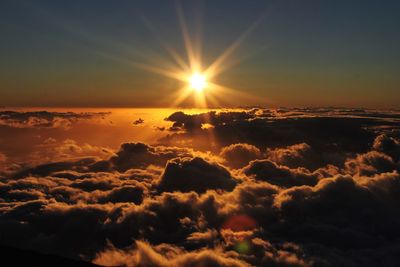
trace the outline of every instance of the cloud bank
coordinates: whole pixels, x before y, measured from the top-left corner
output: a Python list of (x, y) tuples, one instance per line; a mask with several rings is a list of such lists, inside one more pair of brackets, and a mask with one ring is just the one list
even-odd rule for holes
[[(274, 110), (253, 109), (241, 111), (188, 115), (182, 112), (174, 113), (166, 119), (172, 124), (168, 135), (154, 144), (139, 142), (125, 142), (116, 150), (103, 153), (101, 148), (69, 140), (60, 151), (64, 156), (52, 161), (47, 158), (34, 165), (19, 165), (10, 171), (7, 155), (0, 156), (0, 165), (3, 169), (0, 175), (0, 243), (83, 260), (106, 266), (390, 266), (396, 266), (400, 249), (400, 216), (398, 209), (400, 202), (400, 142), (397, 117), (392, 114), (352, 110), (319, 109), (315, 110)], [(218, 141), (216, 146), (209, 145), (205, 149), (187, 145), (192, 138)], [(87, 156), (87, 151), (96, 151), (96, 155)], [(189, 142), (175, 142), (178, 137)], [(206, 123), (213, 127), (205, 129), (202, 125)]]

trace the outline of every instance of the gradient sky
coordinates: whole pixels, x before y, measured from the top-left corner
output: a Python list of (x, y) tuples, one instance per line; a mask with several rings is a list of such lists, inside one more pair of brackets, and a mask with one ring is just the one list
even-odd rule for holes
[[(263, 18), (232, 56), (230, 61), (245, 59), (216, 78), (219, 83), (257, 97), (259, 103), (274, 106), (353, 106), (388, 108), (397, 108), (400, 101), (400, 30), (400, 1), (296, 0), (264, 1), (258, 0), (221, 0), (217, 1), (181, 1), (190, 32), (194, 36), (202, 36), (203, 63), (209, 64), (259, 19)], [(169, 96), (181, 86), (180, 82), (134, 67), (131, 62), (147, 63), (156, 66), (167, 66), (174, 62), (163, 47), (167, 45), (186, 55), (176, 9), (176, 2), (163, 0), (117, 1), (94, 0), (72, 1), (36, 1), (3, 0), (0, 5), (0, 105), (9, 106), (94, 106), (98, 107), (123, 106), (137, 107), (150, 106), (168, 106)], [(230, 105), (248, 104), (233, 98), (225, 102)]]

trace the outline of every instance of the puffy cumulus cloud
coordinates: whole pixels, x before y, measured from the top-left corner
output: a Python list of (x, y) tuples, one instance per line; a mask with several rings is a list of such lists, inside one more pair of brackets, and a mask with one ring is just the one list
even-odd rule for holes
[(202, 213), (206, 216), (206, 220), (210, 226), (218, 229), (223, 228), (235, 230), (246, 230), (251, 229), (254, 227), (263, 227), (277, 221), (278, 210), (273, 205), (275, 196), (280, 192), (280, 188), (265, 182), (259, 182), (249, 181), (237, 185), (233, 191), (222, 194), (217, 194), (210, 192), (201, 196), (200, 200), (201, 200)]
[(224, 125), (222, 124), (238, 121), (248, 120), (254, 118), (255, 116), (252, 112), (244, 111), (225, 111), (220, 112), (212, 111), (207, 113), (203, 113), (190, 115), (184, 113), (184, 112), (179, 111), (172, 114), (164, 120), (174, 122), (170, 130), (185, 130), (190, 131), (197, 130), (201, 129), (204, 124), (209, 124), (213, 126)]
[(151, 164), (164, 166), (168, 160), (173, 158), (180, 157), (188, 157), (192, 156), (191, 150), (189, 149), (173, 147), (157, 146), (150, 146), (146, 144), (142, 143), (124, 143), (116, 153), (116, 155), (111, 157), (110, 161), (117, 170), (121, 171), (125, 171), (131, 168), (137, 168), (146, 167)]
[[(90, 145), (86, 143), (81, 145), (79, 144), (74, 140), (70, 139), (65, 139), (62, 144), (58, 146), (52, 147), (53, 148), (56, 155), (55, 156), (59, 158), (65, 158), (78, 157), (83, 155), (86, 156), (95, 156), (106, 157), (111, 155), (112, 153), (113, 152), (109, 149), (101, 147), (95, 146)], [(48, 142), (48, 138), (46, 141)]]
[(8, 203), (12, 203), (29, 199), (54, 199), (58, 201), (71, 204), (80, 202), (89, 203), (106, 203), (131, 202), (139, 204), (151, 186), (150, 182), (143, 180), (140, 182), (136, 180), (134, 175), (129, 179), (122, 175), (107, 173), (88, 173), (84, 175), (79, 175), (75, 172), (61, 172), (51, 174), (51, 176), (41, 177), (32, 177), (30, 176), (22, 178), (6, 180), (0, 183), (0, 191), (2, 194), (2, 200)]
[(42, 157), (42, 159), (47, 157), (51, 157), (52, 161), (57, 160), (64, 160), (73, 158), (86, 157), (97, 157), (103, 159), (108, 159), (114, 153), (111, 149), (104, 147), (91, 145), (87, 143), (81, 143), (81, 144), (74, 140), (70, 139), (65, 139), (61, 144), (57, 145), (48, 145), (43, 147), (42, 153), (39, 152), (37, 155)]
[[(313, 266), (315, 262), (314, 262), (313, 258), (309, 259), (305, 259), (303, 250), (296, 245), (288, 243), (286, 243), (280, 248), (274, 248), (263, 255), (261, 262), (262, 265), (267, 266), (274, 266), (297, 267), (302, 267)], [(260, 247), (262, 247), (262, 240), (253, 240), (253, 242)]]
[(137, 186), (127, 185), (128, 186), (124, 186), (112, 189), (111, 191), (98, 198), (98, 202), (101, 203), (106, 203), (110, 202), (114, 203), (123, 202), (132, 202), (136, 204), (140, 204), (143, 200), (143, 194), (145, 190), (145, 187), (141, 185)]
[(256, 147), (252, 145), (240, 143), (236, 144), (235, 144), (222, 148), (220, 155), (224, 160), (226, 165), (227, 165), (233, 168), (241, 168), (245, 166), (251, 161), (257, 159), (261, 159), (262, 155), (261, 151)]
[(237, 182), (231, 175), (229, 171), (216, 163), (208, 162), (201, 158), (197, 157), (193, 158), (177, 158), (169, 161), (158, 184), (158, 190), (162, 192), (169, 191), (169, 192), (176, 191), (186, 192), (193, 191), (200, 193), (202, 193), (210, 189), (232, 190), (235, 186)]
[[(386, 116), (365, 116), (366, 112), (353, 111), (349, 110), (325, 109), (305, 109), (280, 111), (269, 109), (250, 109), (238, 111), (230, 110), (222, 112), (210, 112), (198, 114), (186, 114), (180, 111), (171, 115), (166, 120), (172, 122), (171, 130), (175, 130), (175, 132), (166, 136), (160, 140), (163, 144), (182, 146), (189, 146), (196, 149), (203, 149), (217, 152), (223, 147), (238, 143), (248, 143), (260, 148), (287, 148), (292, 157), (296, 157), (295, 149), (299, 153), (307, 153), (305, 159), (309, 159), (307, 167), (318, 168), (328, 164), (342, 164), (347, 157), (356, 153), (364, 153), (370, 149), (370, 145), (378, 133), (398, 127), (397, 114), (386, 114)], [(305, 147), (289, 148), (292, 144), (303, 144), (304, 142), (313, 149), (305, 151)], [(204, 124), (210, 124), (211, 128), (205, 128)]]
[[(114, 153), (110, 149), (86, 144), (79, 145), (75, 140), (66, 139), (61, 145), (51, 146), (45, 145), (42, 151), (34, 154), (35, 161), (29, 161), (29, 164), (16, 173), (14, 177), (20, 177), (30, 175), (39, 175), (43, 176), (57, 171), (70, 170), (81, 172), (91, 171), (96, 172), (103, 172), (101, 171), (111, 172), (115, 170), (121, 172), (125, 172), (131, 169), (135, 171), (142, 169), (147, 169), (153, 165), (153, 168), (164, 167), (168, 160), (178, 157), (190, 157), (199, 156), (211, 160), (220, 160), (217, 156), (184, 148), (160, 146), (152, 146), (142, 143), (123, 143), (118, 151)], [(36, 162), (45, 163), (32, 167), (28, 167)]]
[(83, 113), (65, 112), (33, 111), (26, 112), (10, 111), (0, 111), (0, 125), (16, 128), (69, 128), (73, 124), (79, 121), (85, 120), (102, 119), (111, 113), (105, 112), (85, 112)]
[[(226, 191), (217, 186), (212, 190), (209, 185), (202, 187), (202, 194), (194, 192), (156, 192), (162, 177), (158, 180), (159, 169), (131, 169), (124, 173), (114, 172), (58, 171), (42, 176), (1, 180), (0, 187), (2, 200), (0, 223), (3, 243), (88, 260), (104, 265), (183, 266), (278, 266), (321, 266), (355, 264), (362, 258), (367, 263), (375, 257), (385, 257), (387, 265), (396, 262), (389, 259), (396, 253), (395, 240), (399, 236), (397, 207), (399, 203), (400, 178), (397, 172), (385, 173), (373, 176), (339, 176), (320, 179), (315, 185), (291, 186), (285, 189), (259, 179), (243, 178), (239, 184)], [(211, 177), (221, 175), (227, 179), (233, 179), (228, 170), (216, 164), (197, 158), (180, 158), (169, 161), (176, 167), (191, 170), (177, 171), (177, 178), (183, 173), (197, 174), (212, 173), (206, 181), (212, 185)], [(148, 240), (136, 242), (133, 246), (133, 240)], [(190, 183), (190, 179), (182, 181)]]
[[(370, 260), (375, 256), (369, 255), (367, 251), (396, 245), (396, 239), (400, 233), (393, 224), (400, 218), (395, 207), (399, 200), (397, 193), (399, 189), (399, 173), (387, 173), (371, 178), (363, 178), (357, 181), (350, 176), (339, 176), (321, 180), (315, 187), (307, 186), (290, 188), (279, 193), (275, 199), (275, 206), (280, 209), (281, 215), (287, 221), (275, 230), (284, 236), (289, 236), (307, 247), (312, 243), (318, 243), (325, 253), (333, 248), (341, 250), (337, 255), (338, 259), (328, 259), (338, 264), (341, 260), (349, 264), (356, 261), (356, 257), (342, 254), (344, 250), (349, 250), (353, 253), (361, 253)], [(376, 266), (372, 262), (366, 266)], [(390, 255), (390, 249), (387, 254)]]
[(312, 185), (316, 184), (320, 177), (322, 179), (320, 172), (311, 172), (305, 168), (301, 168), (291, 169), (285, 166), (279, 165), (269, 160), (257, 160), (250, 162), (250, 164), (242, 169), (243, 173), (249, 176), (254, 176), (255, 179), (265, 181), (279, 186), (288, 187), (296, 186), (301, 185)]
[(378, 136), (377, 136), (373, 144), (373, 149), (375, 150), (386, 154), (393, 158), (397, 162), (400, 158), (400, 142), (398, 139), (391, 137), (386, 134), (382, 134)]
[(81, 158), (95, 157), (101, 159), (105, 160), (109, 158), (113, 153), (112, 149), (105, 147), (93, 145), (86, 143), (81, 143), (71, 139), (65, 139), (59, 141), (53, 138), (48, 138), (39, 144), (32, 146), (33, 150), (28, 153), (23, 155), (24, 156), (10, 157), (13, 162), (17, 161), (22, 163), (21, 165), (25, 168), (32, 166), (44, 165), (50, 163), (68, 161), (75, 160)]
[(162, 267), (177, 266), (201, 266), (230, 267), (240, 267), (251, 266), (248, 264), (238, 259), (236, 253), (224, 253), (219, 250), (206, 249), (197, 251), (187, 252), (170, 245), (161, 245), (154, 247), (147, 243), (142, 241), (136, 241), (136, 248), (127, 251), (111, 248), (98, 254), (94, 262), (97, 264), (108, 266), (158, 266)]
[(70, 170), (74, 171), (83, 172), (91, 170), (92, 166), (96, 166), (96, 165), (100, 158), (92, 157), (86, 157), (84, 158), (74, 159), (63, 161), (47, 163), (32, 167), (23, 168), (12, 175), (15, 178), (20, 178), (30, 176), (30, 175), (35, 176), (46, 176), (52, 173), (61, 171)]
[(293, 168), (299, 167), (314, 168), (321, 162), (321, 157), (316, 154), (308, 144), (304, 143), (300, 143), (283, 148), (277, 148), (273, 149), (267, 148), (266, 154), (266, 158), (277, 163), (278, 164), (287, 166)]
[(214, 229), (208, 229), (204, 232), (194, 232), (189, 235), (186, 239), (186, 240), (190, 242), (197, 243), (212, 244), (218, 237), (218, 231)]
[(390, 172), (396, 169), (397, 167), (392, 158), (389, 156), (380, 152), (375, 151), (371, 151), (364, 154), (357, 155), (356, 159), (351, 159), (347, 160), (345, 164), (346, 170), (349, 174), (365, 175), (369, 176), (374, 174), (386, 172)]
[(282, 244), (273, 244), (266, 240), (257, 237), (253, 237), (253, 233), (249, 232), (234, 232), (225, 230), (221, 233), (228, 248), (236, 251), (241, 254), (241, 259), (255, 266), (277, 266), (298, 267), (315, 266), (316, 260), (312, 257), (305, 258), (304, 253), (301, 247), (293, 243), (286, 242)]
[[(191, 138), (204, 135), (204, 141), (210, 143), (212, 134), (218, 144), (214, 152), (199, 152), (189, 146), (151, 145), (140, 143), (125, 143), (117, 150), (104, 153), (102, 148), (57, 137), (47, 140), (40, 148), (56, 151), (36, 165), (18, 162), (18, 169), (0, 173), (0, 227), (2, 244), (91, 261), (104, 265), (147, 266), (378, 266), (397, 266), (400, 249), (400, 216), (398, 212), (400, 201), (400, 183), (398, 157), (398, 137), (388, 124), (391, 120), (381, 114), (359, 110), (309, 109), (254, 110), (190, 115), (177, 113), (169, 119), (179, 131), (167, 134), (177, 137)], [(211, 124), (214, 128), (204, 129), (205, 122)], [(260, 149), (270, 148), (264, 155)]]
[[(367, 189), (360, 186), (349, 176), (340, 176), (333, 178), (322, 179), (315, 187), (311, 186), (302, 186), (290, 188), (281, 192), (275, 199), (275, 205), (283, 211), (289, 212), (308, 212), (313, 213), (312, 209), (314, 208), (313, 204), (317, 205), (320, 210), (327, 213), (332, 213), (331, 208), (335, 207), (335, 209), (339, 210), (343, 209), (346, 205), (348, 206), (347, 210), (351, 210), (353, 208), (349, 204), (359, 205), (364, 201), (368, 194)], [(348, 198), (360, 201), (357, 204), (352, 201), (350, 202)], [(308, 206), (309, 210), (307, 211), (303, 207)], [(340, 202), (341, 206), (337, 206)], [(316, 211), (315, 214), (319, 214)], [(303, 208), (298, 208), (302, 206)]]

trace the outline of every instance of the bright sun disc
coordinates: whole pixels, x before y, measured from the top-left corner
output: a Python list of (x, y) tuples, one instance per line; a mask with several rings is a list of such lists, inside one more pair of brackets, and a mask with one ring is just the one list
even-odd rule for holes
[(199, 74), (201, 73), (196, 72), (191, 76), (189, 80), (190, 86), (198, 92), (199, 92), (203, 91), (207, 84), (205, 75)]

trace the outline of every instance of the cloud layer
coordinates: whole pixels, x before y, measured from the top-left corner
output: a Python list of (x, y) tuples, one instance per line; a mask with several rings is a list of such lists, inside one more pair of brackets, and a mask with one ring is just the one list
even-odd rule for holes
[[(253, 109), (242, 111), (215, 112), (193, 115), (177, 112), (166, 118), (172, 123), (167, 135), (154, 144), (139, 142), (125, 142), (116, 151), (69, 140), (59, 146), (53, 161), (46, 157), (34, 164), (19, 164), (11, 169), (5, 153), (0, 158), (0, 243), (84, 260), (107, 266), (361, 266), (396, 266), (400, 249), (400, 216), (398, 209), (400, 202), (400, 142), (396, 115), (356, 110), (274, 110)], [(208, 141), (207, 149), (200, 149), (189, 140)], [(211, 128), (204, 128), (202, 124), (211, 124)]]

